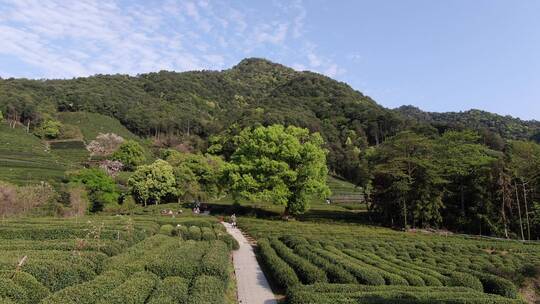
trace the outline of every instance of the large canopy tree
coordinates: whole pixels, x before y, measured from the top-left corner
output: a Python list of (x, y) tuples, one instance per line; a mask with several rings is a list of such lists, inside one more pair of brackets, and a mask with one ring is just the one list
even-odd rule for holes
[(438, 226), (442, 221), (441, 210), (443, 206), (442, 201), (442, 185), (444, 181), (440, 176), (431, 156), (433, 148), (433, 142), (427, 138), (408, 131), (402, 132), (391, 138), (381, 145), (373, 157), (376, 164), (373, 171), (374, 177), (374, 196), (372, 209), (382, 215), (385, 220), (395, 225), (399, 223), (404, 227), (413, 226)]
[(225, 166), (224, 175), (226, 180), (235, 199), (243, 198), (250, 200), (284, 205), (286, 214), (299, 214), (304, 212), (308, 209), (310, 199), (327, 197), (331, 192), (326, 184), (326, 178), (328, 171), (326, 164), (326, 152), (323, 148), (323, 138), (317, 133), (311, 133), (306, 129), (291, 126), (273, 125), (266, 127), (246, 128), (231, 139), (235, 147), (229, 163)]

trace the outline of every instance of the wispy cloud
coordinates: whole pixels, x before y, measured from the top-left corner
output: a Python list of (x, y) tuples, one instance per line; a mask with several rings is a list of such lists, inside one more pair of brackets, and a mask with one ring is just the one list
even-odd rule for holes
[[(189, 70), (225, 68), (246, 56), (270, 57), (275, 60), (294, 63), (296, 67), (307, 67), (334, 77), (345, 71), (329, 58), (319, 54), (313, 43), (306, 38), (304, 25), (309, 16), (301, 1), (274, 3), (275, 14), (264, 14), (253, 7), (244, 7), (218, 1), (193, 0), (185, 1), (164, 0), (159, 2), (125, 2), (90, 0), (71, 1), (55, 0), (0, 0), (0, 56), (14, 57), (35, 69), (35, 77), (57, 77), (61, 78), (106, 73), (121, 73), (134, 74), (164, 69), (181, 71)], [(0, 66), (3, 73), (17, 70), (14, 66)]]

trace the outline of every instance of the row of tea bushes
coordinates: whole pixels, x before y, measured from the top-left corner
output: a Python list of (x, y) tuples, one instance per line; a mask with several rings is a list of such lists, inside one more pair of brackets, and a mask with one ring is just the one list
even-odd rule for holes
[[(540, 244), (522, 244), (514, 242), (475, 240), (469, 238), (414, 234), (358, 225), (297, 222), (279, 222), (241, 217), (238, 225), (258, 240), (260, 257), (270, 278), (280, 287), (287, 290), (325, 283), (322, 272), (330, 286), (344, 283), (375, 288), (387, 288), (382, 291), (370, 291), (371, 297), (363, 293), (340, 298), (337, 302), (334, 296), (329, 295), (328, 303), (389, 303), (398, 298), (400, 303), (485, 303), (520, 303), (518, 284), (529, 276), (534, 276), (540, 268)], [(407, 288), (425, 288), (426, 292), (421, 296), (411, 295)], [(437, 298), (427, 296), (437, 288), (446, 288), (444, 293), (436, 294)]]
[[(0, 303), (91, 304), (118, 303), (184, 303), (188, 304), (223, 303), (225, 291), (229, 284), (231, 273), (230, 248), (234, 247), (223, 227), (214, 218), (174, 220), (175, 227), (159, 218), (143, 217), (97, 217), (86, 220), (32, 219), (10, 219), (0, 223)], [(198, 230), (200, 234), (198, 241), (185, 239), (171, 232), (164, 233), (163, 226), (171, 225), (176, 232), (177, 222), (188, 223), (192, 231)], [(13, 277), (16, 266), (24, 255), (25, 261)]]
[(239, 249), (239, 245), (237, 241), (230, 235), (226, 231), (223, 225), (218, 223), (211, 225), (193, 226), (189, 226), (181, 224), (177, 224), (177, 227), (170, 224), (165, 224), (160, 227), (160, 233), (165, 235), (174, 236), (178, 236), (185, 240), (204, 241), (210, 241), (219, 240), (225, 242), (231, 250), (235, 250)]
[(294, 287), (288, 291), (288, 303), (293, 304), (322, 304), (345, 303), (410, 304), (416, 303), (427, 304), (433, 304), (435, 303), (444, 304), (526, 304), (523, 300), (511, 299), (494, 295), (479, 292), (465, 287), (395, 286), (346, 285), (338, 284), (317, 284), (313, 285)]

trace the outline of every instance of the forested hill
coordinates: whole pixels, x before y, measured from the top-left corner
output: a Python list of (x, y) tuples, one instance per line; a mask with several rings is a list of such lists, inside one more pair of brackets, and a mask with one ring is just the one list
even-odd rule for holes
[(183, 141), (189, 140), (197, 149), (204, 145), (209, 135), (216, 134), (229, 128), (241, 127), (258, 123), (266, 125), (276, 123), (291, 124), (322, 132), (332, 152), (328, 163), (335, 171), (343, 171), (340, 166), (347, 154), (345, 144), (348, 140), (359, 146), (378, 143), (401, 128), (402, 121), (397, 114), (376, 104), (372, 99), (354, 90), (346, 84), (313, 72), (299, 72), (287, 67), (262, 59), (244, 59), (231, 69), (220, 71), (197, 71), (180, 73), (164, 71), (133, 76), (123, 75), (103, 75), (65, 80), (42, 80), (8, 79), (0, 80), (0, 109), (8, 120), (15, 120), (24, 124), (37, 125), (48, 115), (55, 116), (55, 111), (80, 111), (95, 112), (115, 117), (134, 133), (144, 136), (159, 136), (162, 141), (183, 135)]
[(540, 121), (533, 120), (531, 121), (526, 121), (509, 116), (504, 116), (480, 110), (474, 109), (462, 112), (446, 112), (442, 113), (436, 112), (426, 112), (414, 106), (409, 105), (400, 107), (394, 110), (405, 118), (418, 122), (423, 122), (431, 124), (441, 130), (448, 129), (473, 129), (482, 132), (488, 130), (497, 134), (506, 139), (535, 140), (540, 142)]
[(58, 117), (57, 112), (85, 111), (108, 115), (116, 118), (131, 131), (142, 136), (154, 136), (162, 145), (189, 144), (196, 150), (205, 149), (209, 136), (228, 130), (234, 132), (242, 127), (259, 123), (265, 125), (277, 123), (306, 127), (313, 131), (320, 131), (327, 143), (329, 151), (328, 164), (333, 172), (353, 180), (358, 163), (357, 149), (362, 150), (369, 145), (376, 145), (400, 131), (410, 128), (421, 134), (437, 132), (432, 126), (439, 128), (439, 133), (449, 128), (464, 127), (481, 131), (482, 136), (498, 139), (499, 133), (502, 137), (525, 139), (538, 135), (538, 123), (527, 122), (478, 111), (440, 114), (422, 112), (408, 106), (395, 111), (384, 108), (371, 99), (347, 85), (322, 75), (306, 71), (302, 72), (263, 59), (251, 58), (245, 59), (230, 69), (222, 71), (162, 72), (143, 74), (137, 76), (119, 75), (103, 75), (65, 80), (0, 79), (0, 109), (7, 120), (17, 121), (31, 128), (37, 126), (49, 117)]

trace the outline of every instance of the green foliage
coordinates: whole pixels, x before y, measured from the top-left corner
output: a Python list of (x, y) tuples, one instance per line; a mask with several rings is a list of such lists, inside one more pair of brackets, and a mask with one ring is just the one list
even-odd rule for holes
[[(257, 238), (260, 259), (263, 263), (263, 270), (274, 283), (287, 291), (289, 303), (478, 303), (521, 303), (516, 287), (525, 277), (507, 276), (518, 272), (529, 278), (536, 276), (535, 271), (523, 271), (524, 267), (532, 269), (530, 265), (540, 265), (540, 246), (534, 243), (526, 244), (519, 242), (475, 239), (456, 236), (443, 236), (398, 232), (393, 230), (362, 225), (313, 223), (293, 221), (289, 222), (241, 218), (239, 224), (242, 229)], [(330, 283), (299, 284), (311, 270), (303, 265), (302, 259), (308, 261), (320, 271), (324, 272)]]
[(146, 154), (142, 146), (137, 142), (133, 140), (128, 140), (121, 144), (117, 151), (114, 152), (111, 157), (112, 160), (116, 160), (121, 162), (127, 170), (134, 170), (138, 166), (143, 164), (146, 160)]
[(191, 293), (187, 304), (200, 304), (204, 303), (213, 304), (222, 304), (224, 301), (224, 290), (225, 288), (223, 282), (219, 278), (211, 276), (203, 275), (196, 278), (191, 289)]
[(62, 126), (61, 122), (53, 119), (48, 119), (43, 122), (35, 129), (34, 130), (34, 134), (39, 137), (41, 138), (48, 139), (53, 139), (57, 138), (60, 134)]
[(169, 151), (166, 159), (173, 167), (177, 185), (176, 186), (178, 196), (184, 199), (195, 198), (213, 198), (220, 194), (223, 187), (220, 180), (222, 170), (225, 162), (219, 157), (211, 155), (206, 155), (191, 153), (183, 153), (175, 151)]
[(58, 183), (64, 176), (65, 166), (65, 161), (61, 160), (56, 154), (48, 152), (46, 147), (37, 137), (27, 133), (22, 129), (17, 128), (13, 129), (6, 124), (0, 124), (0, 168), (0, 179), (18, 184), (34, 184), (43, 181), (54, 183)]
[(179, 277), (166, 277), (163, 281), (159, 286), (150, 299), (148, 303), (151, 304), (167, 304), (186, 303), (188, 298), (189, 286), (189, 282), (187, 279)]
[(165, 235), (172, 236), (173, 234), (174, 227), (173, 226), (169, 224), (165, 224), (160, 227), (160, 233)]
[(42, 301), (43, 304), (92, 304), (118, 286), (123, 283), (126, 278), (126, 275), (117, 271), (110, 271), (102, 274), (89, 281), (63, 289), (49, 296)]
[(133, 275), (123, 283), (104, 295), (103, 300), (96, 302), (99, 304), (144, 304), (152, 292), (159, 281), (157, 275), (147, 272), (140, 272)]
[(70, 178), (71, 183), (84, 185), (88, 192), (88, 195), (91, 203), (90, 210), (92, 212), (97, 212), (109, 207), (116, 205), (118, 201), (119, 195), (117, 187), (113, 179), (102, 170), (97, 168), (92, 168), (88, 169), (83, 169), (72, 174)]
[(309, 200), (315, 197), (326, 197), (331, 193), (326, 185), (326, 178), (328, 171), (326, 164), (326, 151), (322, 148), (323, 142), (321, 136), (317, 133), (310, 134), (308, 130), (295, 127), (284, 127), (279, 124), (268, 127), (246, 128), (237, 136), (232, 139), (237, 147), (231, 157), (231, 162), (225, 167), (225, 175), (231, 190), (235, 196), (257, 201), (270, 202), (286, 206), (286, 211), (295, 214), (303, 213), (309, 207)]
[(274, 238), (270, 240), (272, 246), (278, 255), (285, 261), (294, 269), (298, 276), (304, 284), (323, 283), (328, 282), (325, 272), (321, 270), (317, 267), (312, 264), (307, 260), (297, 255), (290, 249), (278, 240), (278, 239)]
[(267, 239), (259, 239), (258, 242), (258, 252), (261, 257), (262, 262), (264, 267), (267, 271), (272, 277), (274, 281), (279, 287), (284, 288), (290, 287), (295, 285), (300, 284), (300, 282), (294, 270), (284, 261), (280, 258), (272, 247)]
[(129, 178), (128, 183), (131, 192), (139, 202), (142, 202), (146, 206), (149, 202), (159, 204), (164, 197), (175, 193), (175, 186), (176, 182), (172, 166), (164, 160), (158, 160), (149, 165), (145, 165), (138, 167), (134, 174)]
[(444, 181), (440, 176), (433, 161), (432, 151), (434, 147), (432, 142), (428, 139), (411, 132), (402, 132), (386, 141), (378, 150), (374, 158), (376, 165), (374, 169), (374, 207), (384, 216), (387, 221), (400, 223), (405, 227), (418, 224), (422, 226), (438, 225), (442, 222), (441, 210), (443, 206), (442, 199), (442, 185)]
[(424, 112), (419, 109), (412, 106), (402, 106), (396, 110), (408, 119), (423, 123), (430, 123), (441, 129), (471, 129), (478, 132), (487, 131), (501, 136), (507, 139), (516, 139), (529, 140), (540, 128), (540, 124), (536, 121), (525, 121), (508, 116), (503, 116), (479, 110), (471, 110), (463, 112), (450, 112), (444, 113)]

